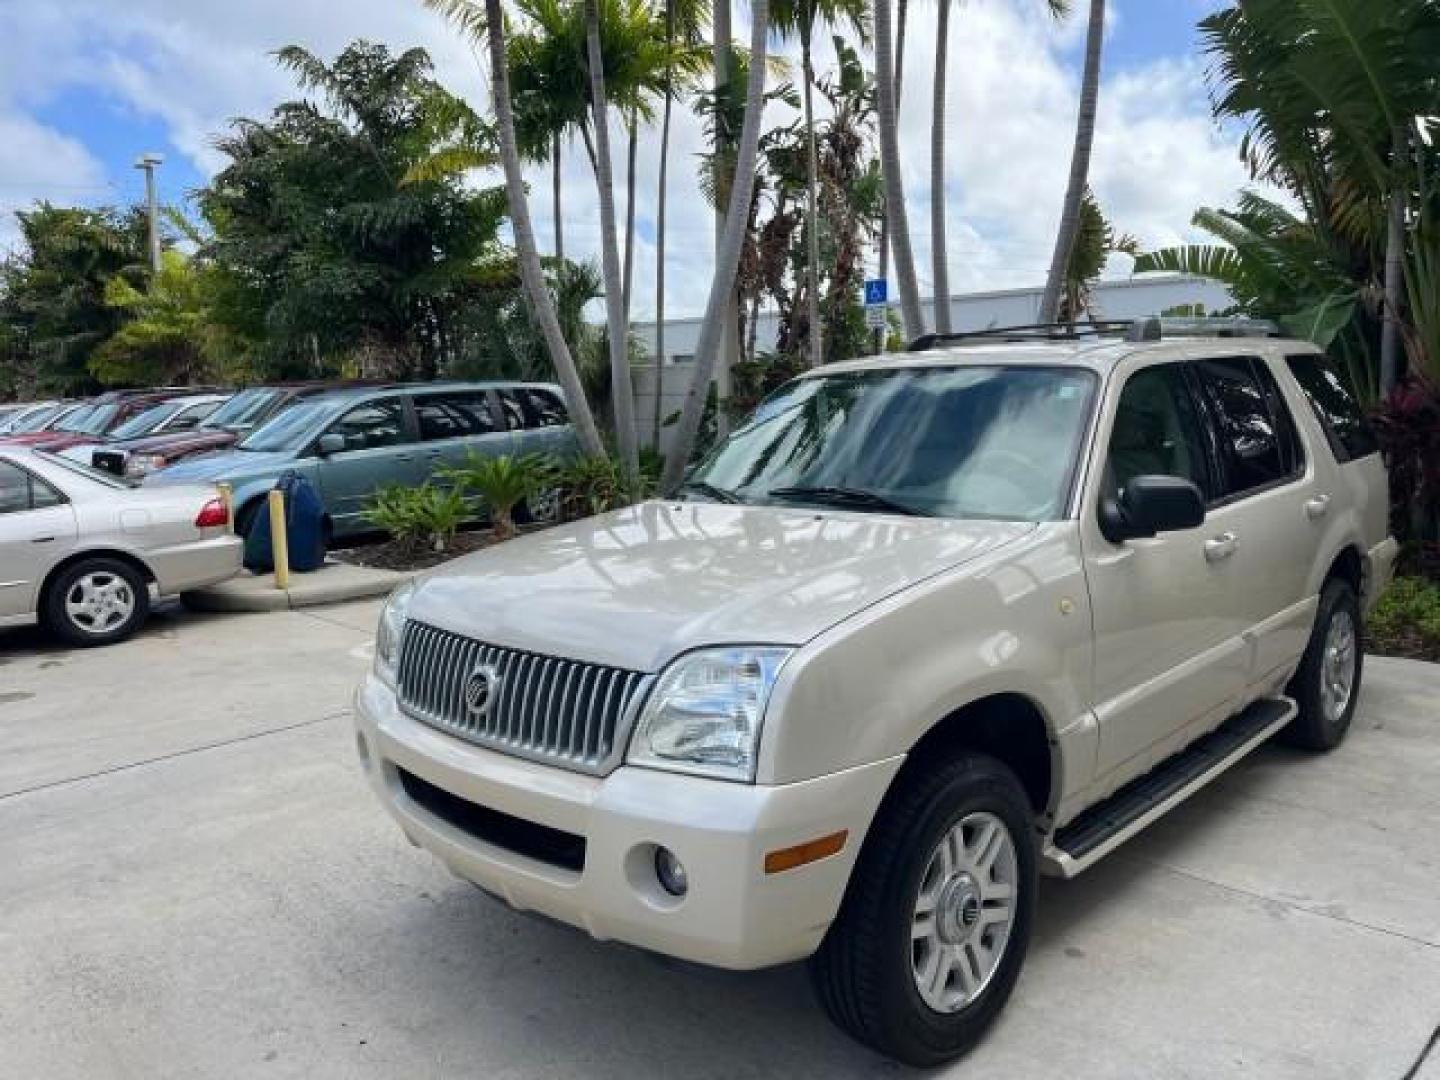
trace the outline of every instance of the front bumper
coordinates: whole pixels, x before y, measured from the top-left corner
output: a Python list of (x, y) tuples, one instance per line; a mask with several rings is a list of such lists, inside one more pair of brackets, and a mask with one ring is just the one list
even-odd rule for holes
[[(615, 940), (689, 961), (738, 970), (761, 968), (807, 957), (817, 948), (838, 909), (861, 842), (881, 799), (902, 760), (898, 758), (790, 785), (746, 785), (623, 766), (604, 778), (575, 773), (495, 753), (451, 737), (403, 714), (389, 688), (369, 674), (356, 695), (356, 725), (367, 778), (411, 841), (435, 854), (455, 873), (523, 910), (531, 910), (582, 929), (600, 940)], [(412, 799), (402, 782), (402, 771), (445, 792), (496, 812), (584, 838), (583, 868), (566, 869), (481, 839)], [(849, 835), (840, 853), (784, 873), (765, 874), (764, 855), (841, 831)], [(686, 867), (690, 886), (684, 898), (672, 897), (660, 887), (653, 869), (655, 845), (667, 846)]]

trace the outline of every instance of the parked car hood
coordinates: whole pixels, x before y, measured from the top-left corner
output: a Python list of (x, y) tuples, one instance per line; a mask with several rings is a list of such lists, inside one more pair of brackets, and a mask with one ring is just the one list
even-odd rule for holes
[(913, 584), (1018, 539), (1035, 528), (1027, 523), (914, 518), (846, 512), (651, 501), (628, 509), (535, 533), (449, 563), (425, 576), (410, 606), (410, 617), (495, 644), (645, 671), (656, 670), (676, 654), (697, 646), (728, 643), (801, 644), (844, 619)]
[(231, 450), (184, 461), (154, 474), (146, 482), (164, 484), (195, 481), (210, 482), (244, 476), (257, 475), (286, 468), (294, 462), (294, 455), (289, 452), (266, 452)]
[(40, 437), (29, 438), (22, 444), (34, 449), (57, 453), (75, 447), (97, 445), (105, 441), (103, 437), (91, 434), (56, 432), (34, 433)]

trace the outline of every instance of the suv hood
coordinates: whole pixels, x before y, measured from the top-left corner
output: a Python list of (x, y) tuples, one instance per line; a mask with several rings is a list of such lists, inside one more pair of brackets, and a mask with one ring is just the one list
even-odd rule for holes
[(222, 449), (216, 453), (186, 460), (147, 477), (145, 483), (169, 484), (180, 482), (210, 482), (261, 474), (294, 464), (294, 454), (289, 452), (242, 451), (237, 449)]
[(840, 511), (651, 501), (627, 509), (529, 535), (458, 560), (424, 576), (409, 609), (412, 618), (493, 644), (652, 672), (683, 651), (705, 645), (736, 643), (800, 645), (846, 618), (913, 584), (1016, 540), (1036, 528), (1030, 523), (914, 518)]

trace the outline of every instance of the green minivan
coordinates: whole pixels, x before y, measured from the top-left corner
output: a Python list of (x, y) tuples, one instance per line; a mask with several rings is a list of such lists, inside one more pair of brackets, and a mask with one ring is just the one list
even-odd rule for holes
[[(214, 482), (232, 485), (238, 532), (245, 533), (266, 494), (284, 472), (294, 470), (309, 480), (325, 504), (336, 537), (370, 530), (363, 514), (370, 496), (386, 485), (420, 486), (445, 467), (461, 465), (472, 452), (488, 456), (544, 454), (568, 457), (577, 453), (577, 444), (560, 389), (552, 384), (512, 382), (446, 382), (335, 389), (309, 397), (284, 410), (228, 451), (188, 460), (150, 475), (146, 484)], [(547, 516), (538, 506), (530, 508), (534, 517)]]

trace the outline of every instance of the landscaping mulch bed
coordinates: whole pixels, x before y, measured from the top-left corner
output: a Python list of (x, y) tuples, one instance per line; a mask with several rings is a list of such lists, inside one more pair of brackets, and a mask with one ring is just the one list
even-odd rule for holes
[(339, 561), (355, 565), (379, 569), (402, 571), (424, 570), (497, 543), (489, 531), (458, 533), (442, 553), (401, 541), (385, 540), (344, 549), (332, 550), (330, 554)]

